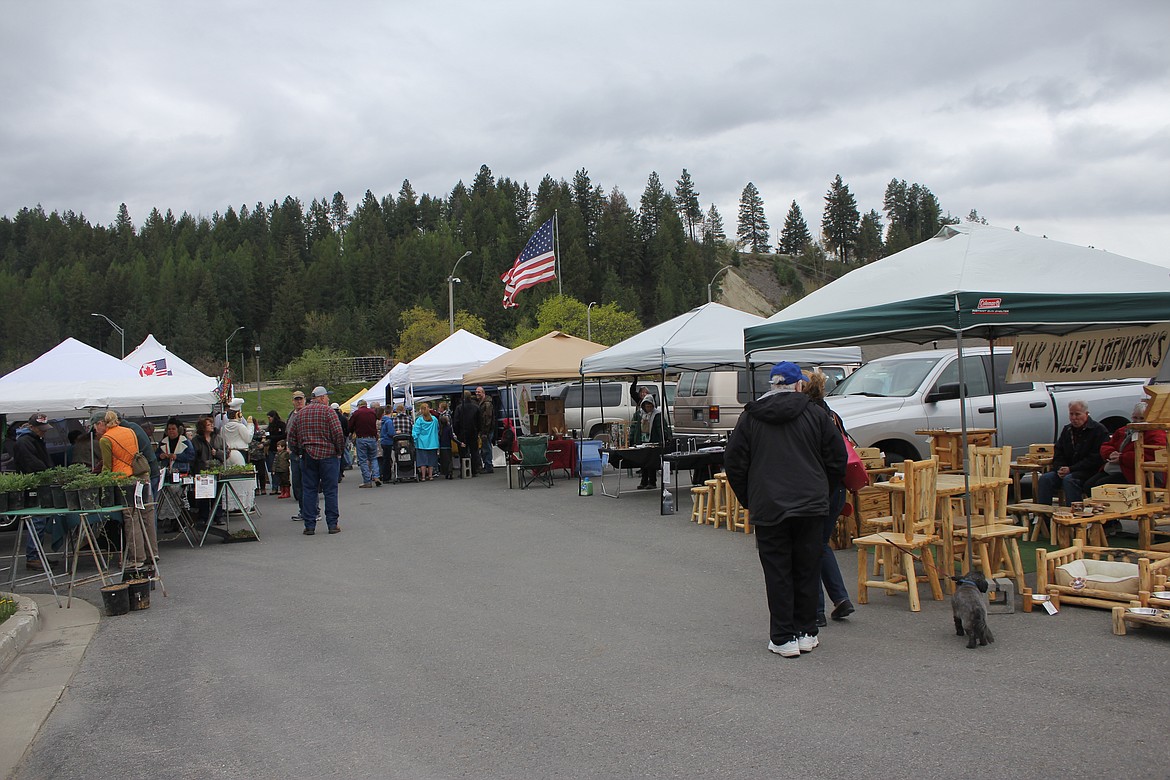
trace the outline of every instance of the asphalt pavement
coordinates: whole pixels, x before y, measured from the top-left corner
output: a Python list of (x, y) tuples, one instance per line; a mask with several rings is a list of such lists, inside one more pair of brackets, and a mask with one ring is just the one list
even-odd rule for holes
[[(1170, 731), (1157, 685), (1170, 671), (1170, 634), (1151, 628), (1115, 638), (1106, 610), (1067, 607), (1054, 617), (1041, 612), (989, 616), (996, 643), (971, 651), (953, 631), (949, 603), (925, 600), (922, 613), (910, 613), (906, 599), (871, 591), (871, 603), (821, 631), (821, 647), (795, 660), (768, 653), (768, 618), (753, 537), (689, 523), (686, 512), (663, 518), (654, 492), (579, 497), (575, 481), (558, 480), (552, 489), (509, 490), (503, 470), (491, 476), (359, 490), (356, 470), (342, 483), (340, 535), (303, 536), (289, 500), (261, 497), (260, 542), (191, 549), (179, 540), (163, 545), (161, 567), (170, 596), (154, 591), (150, 610), (101, 620), (72, 677), (13, 777), (20, 778), (514, 778), (575, 777), (851, 778), (869, 776), (1050, 778), (1072, 772), (1084, 777), (1165, 778)], [(856, 553), (844, 550), (837, 555), (855, 597)], [(100, 606), (95, 585), (82, 594)]]

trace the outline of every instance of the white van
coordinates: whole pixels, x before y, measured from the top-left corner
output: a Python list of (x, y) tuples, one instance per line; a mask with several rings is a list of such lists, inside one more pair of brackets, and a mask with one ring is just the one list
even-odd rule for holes
[[(733, 430), (746, 403), (764, 394), (769, 388), (769, 378), (772, 364), (756, 366), (753, 381), (746, 368), (734, 369), (721, 369), (681, 373), (672, 410), (675, 436), (704, 438), (725, 436)], [(827, 376), (826, 393), (856, 369), (858, 365), (824, 365), (818, 366)], [(807, 372), (812, 366), (802, 366)]]
[[(630, 395), (630, 382), (586, 380), (584, 384), (584, 408), (582, 408), (582, 383), (578, 382), (562, 384), (549, 388), (548, 397), (563, 399), (566, 425), (568, 429), (582, 432), (584, 438), (592, 438), (600, 433), (604, 433), (609, 423), (632, 421), (636, 405)], [(639, 381), (636, 386), (649, 388), (657, 406), (661, 406), (661, 381)], [(668, 404), (674, 404), (676, 383), (667, 381), (666, 386)]]

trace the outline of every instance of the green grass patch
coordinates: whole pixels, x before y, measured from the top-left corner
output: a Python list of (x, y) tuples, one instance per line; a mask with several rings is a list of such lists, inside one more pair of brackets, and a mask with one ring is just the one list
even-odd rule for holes
[[(308, 396), (313, 388), (300, 388), (286, 387), (284, 388), (265, 388), (258, 394), (256, 390), (242, 391), (237, 388), (235, 396), (244, 399), (243, 413), (245, 417), (250, 416), (255, 417), (258, 423), (265, 424), (268, 410), (276, 410), (285, 421), (292, 409), (292, 393), (297, 389), (301, 389)], [(343, 403), (369, 384), (354, 383), (328, 388), (333, 393), (330, 398), (331, 402)], [(262, 401), (262, 408), (257, 404)]]

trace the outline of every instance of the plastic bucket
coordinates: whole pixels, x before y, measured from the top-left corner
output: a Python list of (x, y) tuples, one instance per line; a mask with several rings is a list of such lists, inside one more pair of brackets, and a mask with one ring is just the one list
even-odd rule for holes
[(128, 587), (128, 595), (129, 609), (135, 611), (148, 609), (150, 606), (150, 586), (151, 584), (149, 579), (135, 579), (124, 582)]
[(129, 591), (129, 585), (125, 583), (101, 587), (103, 603), (109, 616), (114, 616), (127, 614), (130, 608)]

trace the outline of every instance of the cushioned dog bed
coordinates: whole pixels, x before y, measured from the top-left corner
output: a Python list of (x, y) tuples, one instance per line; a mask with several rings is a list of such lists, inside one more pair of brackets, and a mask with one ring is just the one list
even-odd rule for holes
[(1137, 593), (1139, 581), (1139, 569), (1136, 563), (1082, 559), (1059, 566), (1055, 568), (1056, 584), (1075, 588), (1074, 580), (1082, 580), (1084, 588), (1127, 594)]

